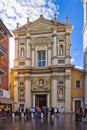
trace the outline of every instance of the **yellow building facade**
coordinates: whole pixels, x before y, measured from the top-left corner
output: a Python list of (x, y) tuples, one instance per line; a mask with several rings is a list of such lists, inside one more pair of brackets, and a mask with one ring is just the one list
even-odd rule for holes
[(78, 68), (73, 68), (72, 70), (72, 74), (71, 78), (72, 76), (71, 82), (72, 80), (72, 85), (71, 89), (72, 87), (71, 91), (72, 105), (72, 110), (74, 111), (78, 111), (80, 107), (84, 108), (84, 74), (83, 70), (77, 69)]
[[(40, 15), (40, 17), (36, 20), (32, 22), (30, 22), (28, 17), (26, 24), (20, 27), (17, 26), (17, 29), (14, 30), (13, 33), (15, 37), (15, 53), (14, 66), (12, 70), (13, 72), (10, 76), (14, 77), (14, 81), (11, 81), (11, 86), (14, 86), (14, 101), (16, 102), (15, 106), (15, 110), (19, 108), (20, 107), (28, 108), (32, 106), (34, 107), (36, 106), (40, 106), (40, 107), (44, 106), (53, 107), (51, 106), (58, 107), (60, 112), (75, 111), (77, 108), (74, 106), (78, 103), (76, 101), (80, 100), (80, 105), (83, 106), (83, 94), (84, 84), (83, 86), (84, 78), (83, 80), (84, 75), (83, 71), (79, 70), (75, 70), (73, 65), (71, 65), (70, 46), (70, 34), (72, 30), (72, 26), (68, 23), (68, 19), (66, 16), (66, 21), (65, 23), (57, 21), (56, 19), (56, 15), (54, 15), (54, 19), (52, 20), (47, 19), (42, 16), (44, 15)], [(81, 74), (82, 78), (79, 77)], [(13, 80), (13, 78), (10, 79)], [(78, 86), (78, 91), (77, 89)]]

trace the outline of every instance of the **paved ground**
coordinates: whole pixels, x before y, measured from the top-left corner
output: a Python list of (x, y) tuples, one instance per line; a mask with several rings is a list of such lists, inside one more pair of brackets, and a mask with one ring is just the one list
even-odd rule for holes
[(87, 130), (87, 123), (76, 123), (75, 120), (75, 115), (73, 114), (59, 114), (58, 117), (53, 118), (55, 119), (50, 118), (46, 119), (35, 118), (31, 119), (17, 119), (19, 118), (14, 119), (10, 118), (0, 119), (0, 130)]

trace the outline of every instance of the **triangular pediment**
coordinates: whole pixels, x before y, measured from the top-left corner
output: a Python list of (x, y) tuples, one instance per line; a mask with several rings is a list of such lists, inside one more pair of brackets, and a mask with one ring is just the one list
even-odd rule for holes
[(54, 24), (50, 21), (52, 20), (48, 20), (43, 17), (41, 18), (40, 18), (36, 20), (31, 24), (30, 29), (31, 30), (37, 30), (50, 29), (52, 28), (52, 24)]
[[(26, 32), (26, 30), (30, 30), (31, 32), (35, 30), (36, 31), (43, 30), (47, 31), (45, 30), (52, 30), (50, 29), (54, 28), (55, 25), (57, 26), (55, 27), (63, 27), (63, 29), (66, 25), (67, 27), (67, 24), (62, 22), (58, 22), (60, 21), (57, 22), (56, 20), (56, 24), (54, 25), (54, 20), (49, 20), (45, 18), (42, 16), (39, 17), (39, 18), (32, 22), (29, 22), (24, 25), (20, 27), (13, 31), (16, 32), (14, 31), (19, 31)], [(68, 25), (69, 27), (69, 24)]]
[(51, 27), (53, 26), (43, 21), (39, 21), (39, 22), (33, 25), (32, 23), (33, 26), (30, 27), (30, 30), (40, 30), (53, 28)]

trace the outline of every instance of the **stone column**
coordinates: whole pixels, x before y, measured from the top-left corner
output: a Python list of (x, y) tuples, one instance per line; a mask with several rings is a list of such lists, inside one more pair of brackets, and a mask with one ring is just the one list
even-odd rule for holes
[(72, 107), (74, 113), (75, 111), (75, 101), (73, 97), (73, 105), (72, 103), (73, 107), (73, 109)]
[(35, 93), (33, 96), (33, 107), (35, 107)]
[(14, 111), (18, 109), (19, 108), (18, 97), (18, 76), (15, 76), (14, 87), (14, 103), (15, 101), (14, 107)]
[(52, 65), (57, 65), (58, 64), (57, 57), (57, 32), (55, 30), (53, 33), (53, 43), (52, 56)]
[(84, 105), (83, 102), (83, 97), (81, 100), (81, 106), (83, 109)]
[(51, 45), (48, 45), (48, 66), (51, 66), (51, 47), (52, 49)]
[(66, 86), (65, 91), (65, 111), (71, 111), (71, 72), (72, 71), (68, 70), (66, 72), (66, 84), (65, 88)]
[(25, 107), (29, 107), (27, 108), (31, 107), (31, 80), (27, 75), (25, 78)]
[(31, 39), (30, 34), (27, 34), (27, 38), (26, 36), (27, 40), (27, 44), (26, 42), (27, 46), (26, 44), (26, 52), (27, 50), (26, 54), (27, 52), (27, 57), (26, 64), (27, 66), (31, 66), (31, 44), (30, 46), (31, 42)]
[(47, 94), (47, 106), (49, 109), (50, 105), (49, 94)]
[(32, 67), (34, 67), (34, 64), (35, 60), (34, 62), (35, 58), (35, 49), (33, 45), (32, 48)]
[(53, 76), (52, 78), (51, 91), (51, 106), (56, 107), (57, 107), (57, 76)]

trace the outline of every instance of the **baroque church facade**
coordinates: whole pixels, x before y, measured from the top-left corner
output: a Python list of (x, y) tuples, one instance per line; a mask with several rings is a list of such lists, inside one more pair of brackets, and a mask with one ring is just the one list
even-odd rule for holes
[(14, 66), (12, 70), (14, 77), (13, 75), (14, 81), (13, 80), (14, 92), (14, 101), (16, 102), (15, 107), (14, 105), (15, 110), (19, 108), (20, 107), (28, 108), (32, 106), (34, 107), (37, 106), (58, 107), (60, 111), (75, 111), (77, 105), (78, 106), (82, 106), (83, 108), (84, 90), (84, 78), (83, 80), (84, 75), (83, 71), (79, 69), (75, 69), (73, 65), (71, 65), (70, 46), (71, 46), (70, 41), (70, 35), (72, 30), (72, 26), (68, 22), (68, 17), (66, 17), (66, 21), (65, 23), (57, 21), (56, 19), (56, 15), (54, 15), (54, 19), (52, 20), (47, 19), (42, 16), (44, 15), (40, 15), (40, 17), (34, 21), (32, 22), (29, 21), (29, 18), (27, 18), (27, 23), (21, 27), (17, 26), (17, 29), (14, 30), (13, 33), (15, 37), (15, 53)]

